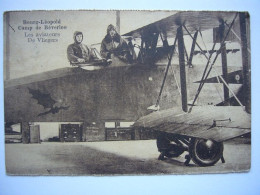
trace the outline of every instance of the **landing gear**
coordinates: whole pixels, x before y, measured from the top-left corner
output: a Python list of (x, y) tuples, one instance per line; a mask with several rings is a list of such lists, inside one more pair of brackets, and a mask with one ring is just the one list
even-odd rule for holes
[(157, 147), (159, 152), (161, 153), (159, 157), (157, 158), (160, 160), (164, 160), (164, 157), (171, 158), (180, 156), (187, 148), (186, 148), (175, 138), (169, 135), (165, 134), (160, 134), (157, 138)]
[(195, 138), (191, 140), (189, 148), (189, 153), (191, 158), (193, 162), (200, 166), (211, 166), (218, 162), (221, 159), (224, 164), (223, 152), (224, 146), (223, 147), (223, 142), (217, 142), (213, 140), (208, 139), (208, 140), (196, 138)]
[(222, 163), (226, 163), (225, 162), (223, 155), (224, 145), (223, 147), (223, 142), (217, 142), (213, 140), (208, 139), (194, 138), (185, 138), (181, 136), (175, 136), (170, 134), (164, 133), (158, 135), (157, 140), (157, 144), (158, 150), (160, 153), (158, 160), (163, 160), (166, 158), (164, 157), (170, 158), (177, 157), (181, 155), (184, 151), (188, 151), (190, 153), (185, 156), (186, 160), (184, 164), (187, 166), (191, 160), (196, 164), (203, 167), (207, 166), (211, 166), (215, 164), (221, 159)]

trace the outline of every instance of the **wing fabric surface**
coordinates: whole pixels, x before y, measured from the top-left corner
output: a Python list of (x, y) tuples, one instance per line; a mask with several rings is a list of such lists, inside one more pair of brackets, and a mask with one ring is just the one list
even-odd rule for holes
[(136, 127), (150, 129), (176, 134), (187, 136), (194, 137), (209, 139), (213, 139), (217, 141), (223, 141), (249, 133), (251, 131), (250, 122), (250, 114), (246, 113), (241, 107), (229, 106), (198, 106), (193, 109), (191, 113), (186, 113), (179, 109), (175, 109), (175, 108), (162, 111), (158, 111), (143, 117), (138, 120), (134, 125)]
[[(196, 30), (200, 30), (203, 31), (209, 29), (213, 29), (214, 27), (218, 27), (220, 23), (220, 21), (227, 21), (227, 23), (231, 22), (234, 17), (236, 13), (237, 12), (226, 12), (200, 11), (202, 12), (194, 11), (183, 11), (185, 12), (180, 12), (163, 19), (158, 21), (142, 27), (127, 33), (122, 36), (131, 36), (134, 38), (139, 38), (148, 33), (154, 33), (161, 32), (167, 35), (167, 37), (173, 37), (176, 35), (177, 29), (179, 26), (184, 24), (192, 35)], [(188, 33), (184, 31), (184, 35), (185, 33), (187, 34)]]

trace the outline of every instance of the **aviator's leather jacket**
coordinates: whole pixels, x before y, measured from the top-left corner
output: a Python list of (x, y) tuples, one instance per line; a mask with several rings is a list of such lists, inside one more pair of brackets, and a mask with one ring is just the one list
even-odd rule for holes
[(90, 60), (91, 54), (90, 49), (85, 45), (76, 41), (76, 35), (81, 32), (76, 31), (74, 34), (74, 43), (69, 45), (67, 49), (67, 56), (68, 60), (72, 63), (77, 63), (79, 58), (86, 60), (84, 61), (86, 62)]
[(111, 25), (108, 27), (107, 34), (103, 40), (102, 40), (100, 52), (102, 57), (106, 58), (106, 59), (110, 58), (109, 54), (113, 53), (118, 56), (123, 55), (124, 55), (125, 52), (128, 51), (128, 46), (126, 41), (117, 33), (116, 33), (115, 37), (112, 38), (109, 34), (109, 28), (115, 28)]

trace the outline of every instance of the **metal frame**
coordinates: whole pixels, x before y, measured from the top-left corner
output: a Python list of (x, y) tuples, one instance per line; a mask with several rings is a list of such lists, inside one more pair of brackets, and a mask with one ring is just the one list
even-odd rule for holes
[(179, 59), (180, 72), (181, 88), (182, 104), (182, 108), (184, 112), (186, 112), (188, 111), (187, 100), (187, 93), (186, 80), (185, 63), (185, 48), (184, 44), (183, 33), (182, 26), (180, 26), (177, 30), (178, 43)]
[(196, 31), (196, 33), (194, 35), (191, 48), (189, 60), (188, 58), (188, 64), (190, 68), (193, 67), (192, 62), (194, 52), (197, 39), (198, 31)]
[(245, 97), (246, 111), (250, 113), (251, 113), (251, 78), (250, 80), (251, 74), (249, 64), (249, 53), (250, 49), (248, 52), (247, 34), (246, 21), (246, 17), (245, 13), (241, 13), (243, 12), (239, 13), (240, 28), (241, 40), (242, 55), (243, 73), (243, 88)]
[[(218, 57), (221, 52), (221, 50), (224, 45), (226, 39), (233, 26), (235, 20), (238, 14), (236, 14), (226, 34), (222, 40), (220, 44), (220, 46), (219, 50), (218, 50), (216, 55), (212, 62), (210, 60), (212, 56), (213, 52), (211, 52), (209, 57), (207, 57), (204, 53), (204, 56), (208, 59), (207, 64), (205, 68), (204, 73), (203, 73), (201, 81), (196, 94), (194, 99), (189, 110), (189, 112), (191, 112), (194, 105), (203, 87), (205, 83), (204, 81), (207, 79), (216, 61)], [(214, 50), (214, 48), (216, 44), (216, 41), (213, 46), (212, 50)], [(186, 30), (188, 29), (186, 28), (185, 28)], [(200, 47), (199, 47), (200, 49), (202, 48)], [(210, 63), (210, 67), (209, 65)]]

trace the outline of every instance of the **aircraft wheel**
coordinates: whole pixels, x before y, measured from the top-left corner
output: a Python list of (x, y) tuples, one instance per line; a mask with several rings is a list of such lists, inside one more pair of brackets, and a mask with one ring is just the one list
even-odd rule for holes
[(169, 158), (177, 157), (179, 156), (185, 151), (184, 148), (178, 145), (173, 141), (171, 141), (169, 137), (167, 135), (163, 134), (162, 134), (157, 137), (157, 147), (159, 152), (163, 152), (164, 156), (168, 157)]
[(195, 138), (191, 140), (189, 148), (189, 152), (190, 156), (194, 163), (195, 163), (200, 166), (211, 166), (218, 162), (219, 160), (223, 155), (224, 145), (223, 147), (223, 142), (217, 142), (213, 140), (208, 140)]

